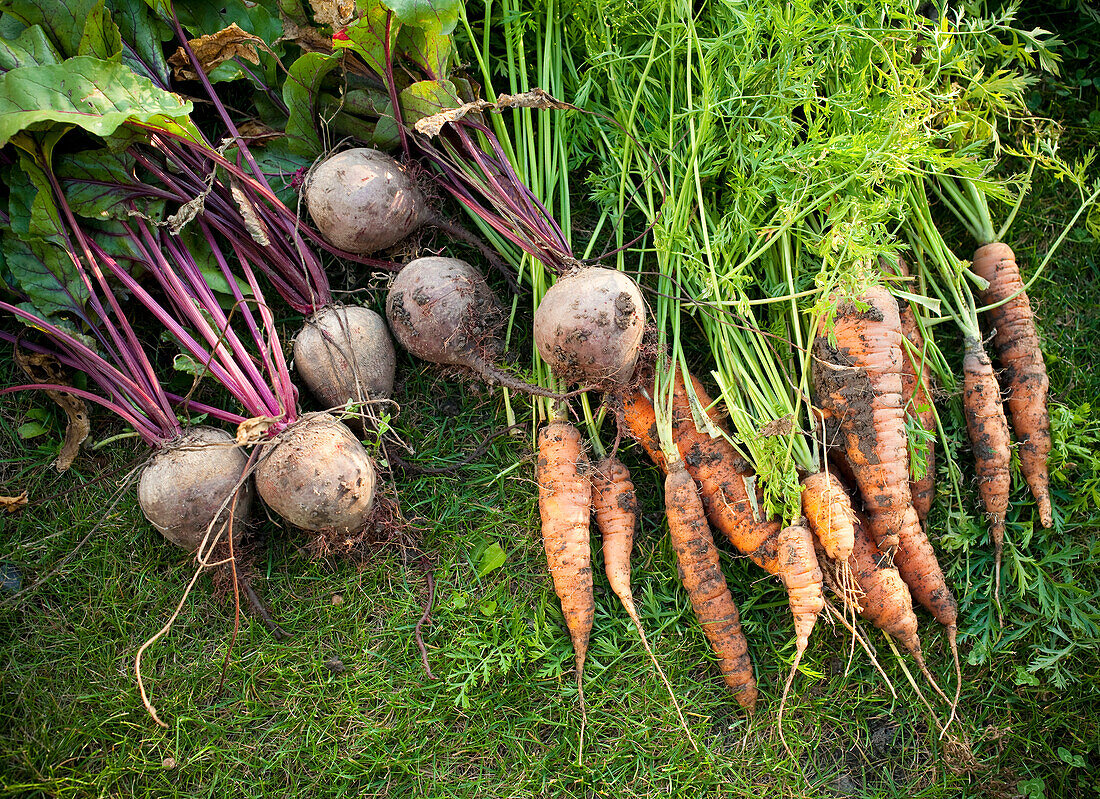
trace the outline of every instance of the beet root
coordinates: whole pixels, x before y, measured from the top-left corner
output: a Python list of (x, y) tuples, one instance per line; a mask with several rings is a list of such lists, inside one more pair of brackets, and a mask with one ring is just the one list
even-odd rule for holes
[(318, 401), (328, 407), (337, 407), (352, 402), (389, 397), (393, 387), (396, 359), (395, 349), (386, 324), (382, 317), (369, 309), (356, 306), (335, 306), (321, 309), (307, 321), (293, 341), (294, 368)]
[(361, 443), (345, 425), (328, 413), (308, 414), (281, 433), (274, 443), (265, 445), (255, 472), (256, 488), (264, 502), (281, 517), (295, 526), (310, 531), (352, 532), (363, 528), (369, 521), (373, 504), (377, 477), (373, 461)]
[[(229, 520), (232, 494), (240, 483), (248, 458), (229, 433), (217, 428), (202, 426), (191, 428), (156, 452), (141, 473), (138, 485), (138, 500), (143, 513), (153, 526), (170, 542), (188, 551), (197, 550), (210, 530), (210, 541)], [(242, 483), (234, 511), (234, 539), (238, 537), (250, 510), (253, 497), (253, 485), (249, 480)], [(211, 520), (218, 519), (212, 527)]]
[(539, 354), (550, 366), (555, 375), (569, 383), (622, 384), (630, 380), (640, 352), (646, 319), (644, 302), (638, 285), (623, 272), (599, 267), (581, 268), (561, 278), (546, 292), (534, 315), (534, 335)]
[(309, 213), (321, 235), (333, 246), (351, 253), (364, 255), (388, 248), (405, 238), (428, 219), (427, 205), (422, 194), (403, 166), (385, 153), (367, 148), (343, 150), (327, 158), (310, 175), (304, 194)]

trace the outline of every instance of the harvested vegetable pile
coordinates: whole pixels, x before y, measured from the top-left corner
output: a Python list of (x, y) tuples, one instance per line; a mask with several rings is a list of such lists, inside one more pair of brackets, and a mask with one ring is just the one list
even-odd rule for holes
[[(670, 3), (650, 10), (627, 0), (464, 6), (459, 0), (257, 5), (110, 0), (80, 7), (0, 1), (0, 336), (29, 376), (0, 390), (21, 400), (48, 390), (70, 418), (60, 467), (81, 471), (83, 437), (140, 438), (149, 448), (137, 477), (137, 503), (151, 527), (189, 554), (191, 575), (154, 634), (127, 656), (142, 704), (160, 726), (199, 711), (158, 684), (154, 706), (147, 663), (188, 619), (187, 601), (205, 573), (232, 610), (218, 693), (231, 662), (295, 634), (292, 592), (270, 611), (256, 589), (299, 561), (364, 570), (396, 556), (395, 580), (422, 580), (417, 622), (402, 626), (396, 646), (413, 646), (425, 680), (468, 709), (472, 689), (538, 662), (537, 683), (557, 683), (536, 705), (554, 708), (554, 733), (581, 774), (595, 765), (608, 725), (651, 720), (590, 698), (638, 648), (660, 683), (666, 736), (705, 754), (712, 718), (692, 709), (691, 695), (724, 689), (724, 718), (779, 735), (795, 784), (820, 787), (808, 712), (789, 713), (826, 658), (848, 660), (847, 681), (910, 709), (959, 776), (980, 773), (970, 680), (1014, 639), (1030, 541), (1068, 526), (1079, 508), (1065, 488), (1067, 408), (1055, 406), (1030, 291), (1068, 236), (1096, 234), (1094, 153), (1060, 150), (1061, 129), (1032, 111), (1028, 91), (1058, 71), (1060, 40), (1003, 9), (861, 2)], [(504, 550), (535, 545), (544, 555), (540, 585), (508, 591), (512, 620), (493, 619), (499, 600), (480, 601), (497, 654), (470, 665), (432, 619), (475, 609), (466, 590), (437, 605), (437, 583), (467, 568), (433, 510), (446, 496), (416, 494), (427, 476), (473, 474), (502, 453), (501, 430), (525, 429), (526, 454), (490, 478), (518, 477), (540, 520), (481, 548), (476, 579), (512, 568)], [(430, 381), (430, 393), (478, 397), (501, 422), (443, 462), (431, 461), (431, 402), (409, 387)], [(1005, 243), (1038, 180), (1060, 181), (1072, 205), (1029, 264)], [(240, 641), (242, 603), (277, 639)], [(48, 571), (9, 601), (21, 602), (55, 576)], [(621, 610), (634, 637), (608, 638)], [(314, 575), (344, 602), (342, 580)], [(669, 620), (685, 638), (669, 649)]]

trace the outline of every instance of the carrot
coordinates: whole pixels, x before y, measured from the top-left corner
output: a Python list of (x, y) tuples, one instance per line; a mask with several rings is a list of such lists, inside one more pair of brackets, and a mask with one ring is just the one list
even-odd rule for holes
[[(928, 433), (924, 445), (925, 461), (922, 476), (918, 479), (909, 478), (912, 503), (922, 524), (928, 515), (935, 493), (935, 435), (936, 427), (935, 413), (932, 403), (932, 371), (926, 355), (924, 339), (911, 304), (901, 299), (897, 300), (902, 335), (910, 344), (903, 348), (901, 367), (902, 395), (907, 417)], [(880, 259), (886, 269), (903, 277), (909, 277), (910, 273), (907, 263), (900, 256), (893, 266)]]
[(849, 497), (837, 477), (827, 472), (817, 472), (802, 479), (802, 508), (810, 529), (817, 535), (829, 557), (844, 562), (851, 555), (854, 543), (853, 513)]
[(746, 639), (742, 631), (738, 612), (720, 567), (718, 553), (695, 482), (677, 458), (669, 466), (665, 482), (665, 501), (672, 545), (677, 557), (678, 571), (695, 613), (719, 660), (719, 667), (726, 685), (733, 691), (738, 703), (751, 713), (754, 709), (758, 695)]
[(995, 598), (999, 591), (999, 577), (1010, 488), (1010, 436), (998, 385), (989, 359), (979, 339), (969, 338), (964, 343), (963, 373), (964, 377), (964, 397), (963, 404), (968, 433), (974, 453), (980, 495), (990, 523), (995, 555)]
[(583, 668), (594, 616), (593, 582), (589, 538), (590, 513), (592, 489), (586, 471), (587, 461), (579, 432), (572, 424), (561, 420), (549, 422), (539, 433), (536, 471), (543, 540), (549, 568), (574, 648), (579, 697), (582, 713), (582, 749), (584, 715)]
[(847, 565), (854, 576), (860, 593), (858, 597), (846, 592), (839, 579), (842, 569), (840, 564), (830, 560), (825, 561), (825, 582), (847, 604), (855, 603), (861, 615), (881, 630), (898, 640), (913, 657), (926, 678), (940, 696), (950, 703), (927, 668), (917, 632), (917, 619), (914, 612), (910, 592), (898, 571), (872, 541), (866, 530), (867, 524), (858, 512), (854, 517), (854, 549)]
[(823, 577), (815, 552), (813, 535), (805, 518), (799, 518), (790, 526), (783, 529), (778, 538), (778, 555), (792, 613), (795, 621), (796, 643), (796, 654), (783, 689), (777, 722), (781, 740), (788, 754), (792, 754), (783, 735), (782, 720), (785, 702), (801, 659), (808, 646), (809, 638), (817, 619), (825, 604), (822, 589)]
[(842, 302), (838, 307), (834, 323), (835, 346), (822, 334), (815, 339), (812, 374), (816, 403), (830, 419), (829, 425), (838, 433), (865, 504), (870, 531), (879, 548), (890, 559), (898, 545), (898, 534), (906, 509), (911, 506), (908, 451), (902, 399), (901, 366), (902, 337), (897, 304), (884, 288), (874, 286), (857, 299), (863, 310), (852, 302)]
[(630, 558), (637, 518), (638, 502), (629, 470), (614, 454), (601, 460), (596, 466), (592, 480), (592, 500), (598, 528), (601, 535), (606, 577), (612, 589), (618, 597), (637, 630), (645, 649), (668, 691), (681, 723), (694, 749), (699, 749), (687, 725), (672, 687), (650, 647), (632, 596)]
[(916, 515), (916, 511), (911, 509), (906, 515), (906, 522), (894, 560), (899, 573), (916, 601), (927, 609), (946, 630), (956, 672), (957, 688), (953, 708), (957, 705), (959, 695), (961, 691), (961, 668), (957, 646), (958, 605), (947, 583), (932, 546)]
[(1003, 243), (991, 243), (978, 248), (973, 258), (973, 271), (989, 282), (989, 287), (979, 294), (985, 304), (1004, 303), (987, 312), (987, 320), (995, 331), (993, 341), (998, 360), (1004, 371), (1003, 384), (1014, 431), (1018, 440), (1021, 469), (1038, 504), (1041, 524), (1046, 527), (1053, 525), (1047, 462), (1051, 448), (1050, 422), (1047, 404), (1049, 383), (1032, 309), (1012, 249)]

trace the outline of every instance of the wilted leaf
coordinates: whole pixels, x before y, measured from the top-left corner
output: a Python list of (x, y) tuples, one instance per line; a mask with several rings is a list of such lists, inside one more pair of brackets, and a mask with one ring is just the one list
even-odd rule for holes
[(28, 504), (28, 493), (24, 491), (17, 496), (0, 496), (0, 510), (12, 513), (17, 511)]
[[(83, 400), (69, 393), (47, 388), (46, 394), (63, 409), (68, 419), (61, 450), (54, 462), (56, 470), (63, 472), (70, 468), (78, 453), (81, 445), (90, 435), (90, 423), (85, 404)], [(41, 384), (72, 385), (60, 363), (52, 355), (30, 352), (16, 348), (14, 352), (14, 360), (33, 382)], [(21, 434), (25, 439), (31, 436)]]
[(356, 9), (355, 0), (309, 0), (314, 19), (317, 23), (329, 26), (335, 30), (347, 25), (354, 17)]
[(259, 442), (270, 428), (278, 421), (275, 417), (267, 416), (259, 416), (244, 420), (239, 424), (236, 435), (236, 443), (240, 446), (251, 446)]
[[(450, 81), (441, 81), (455, 97), (452, 107), (443, 106), (444, 110), (423, 117), (415, 122), (414, 126), (418, 132), (431, 137), (436, 136), (445, 124), (459, 120), (471, 113), (486, 111), (498, 113), (507, 108), (529, 108), (551, 110), (580, 110), (577, 106), (558, 100), (539, 88), (514, 95), (501, 94), (495, 102), (480, 100), (462, 103), (459, 97), (459, 87)], [(413, 99), (413, 107), (422, 110), (428, 110), (430, 98), (424, 97)], [(405, 108), (404, 93), (402, 93), (402, 107)], [(426, 90), (420, 89), (419, 94), (427, 94)], [(441, 96), (436, 92), (434, 96), (438, 100)], [(437, 82), (426, 81), (421, 83), (429, 84)], [(421, 84), (413, 84), (410, 89)]]
[[(236, 58), (241, 58), (253, 64), (260, 64), (257, 44), (264, 43), (261, 38), (242, 29), (235, 23), (213, 34), (204, 35), (188, 42), (196, 58), (207, 75), (225, 61)], [(199, 77), (182, 46), (167, 61), (173, 68), (173, 76), (178, 80), (194, 80)]]
[(122, 64), (80, 55), (57, 65), (27, 66), (13, 69), (0, 76), (0, 147), (17, 133), (28, 128), (53, 123), (78, 126), (91, 133), (107, 137), (127, 121), (138, 121), (193, 138), (200, 138), (188, 116), (192, 110), (191, 103), (157, 87)]
[(270, 245), (270, 240), (267, 234), (267, 228), (247, 195), (239, 187), (238, 183), (234, 180), (231, 184), (231, 194), (241, 213), (247, 230), (252, 238), (261, 246), (266, 247)]
[(282, 40), (290, 42), (299, 46), (304, 52), (314, 52), (331, 53), (333, 49), (333, 42), (331, 37), (316, 28), (306, 24), (302, 24), (284, 15), (282, 18), (283, 32)]
[(248, 120), (238, 125), (238, 132), (243, 139), (250, 145), (263, 145), (270, 141), (281, 138), (285, 135), (283, 131), (277, 129), (269, 126), (257, 120)]

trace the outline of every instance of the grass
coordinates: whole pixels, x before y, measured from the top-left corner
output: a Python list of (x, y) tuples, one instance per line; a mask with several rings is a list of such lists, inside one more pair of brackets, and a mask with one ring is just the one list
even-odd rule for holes
[[(143, 452), (132, 440), (84, 454), (70, 473), (57, 476), (49, 464), (59, 444), (57, 412), (33, 395), (0, 400), (0, 495), (29, 491), (31, 505), (0, 520), (0, 563), (16, 566), (25, 585), (58, 569), (45, 585), (19, 596), (0, 588), (0, 797), (179, 796), (630, 796), (719, 794), (746, 797), (777, 789), (790, 796), (1078, 796), (1100, 791), (1100, 578), (1100, 377), (1093, 352), (1100, 337), (1100, 277), (1095, 240), (1082, 228), (1072, 235), (1032, 294), (1048, 353), (1058, 455), (1052, 465), (1059, 525), (1051, 534), (1034, 529), (1024, 486), (1016, 484), (1006, 552), (1005, 629), (997, 628), (988, 597), (992, 557), (973, 494), (967, 510), (934, 510), (933, 536), (960, 599), (965, 688), (952, 738), (942, 741), (880, 635), (872, 638), (898, 698), (841, 631), (820, 624), (788, 703), (785, 732), (798, 760), (787, 757), (775, 732), (774, 711), (794, 649), (785, 594), (749, 562), (724, 552), (724, 564), (742, 613), (762, 693), (761, 711), (746, 719), (725, 691), (677, 578), (662, 519), (658, 475), (630, 449), (624, 455), (644, 495), (633, 577), (640, 613), (703, 751), (693, 752), (624, 612), (598, 576), (595, 626), (585, 675), (588, 716), (583, 767), (576, 765), (580, 722), (570, 648), (538, 538), (529, 435), (497, 438), (479, 461), (448, 476), (400, 476), (400, 499), (410, 527), (401, 544), (380, 545), (364, 561), (310, 558), (304, 536), (257, 521), (256, 586), (292, 639), (280, 643), (247, 614), (222, 676), (234, 620), (232, 602), (202, 578), (171, 635), (149, 651), (144, 669), (154, 702), (170, 728), (159, 729), (142, 709), (132, 672), (134, 651), (167, 619), (191, 574), (186, 556), (163, 544), (117, 481)], [(422, 368), (405, 358), (397, 428), (423, 463), (453, 462), (501, 424), (499, 396)], [(1070, 199), (1044, 177), (1011, 231), (1022, 264), (1035, 264), (1072, 210)], [(421, 555), (433, 564), (436, 603), (424, 637), (435, 680), (427, 679), (413, 635), (430, 592)], [(936, 676), (950, 683), (943, 637), (923, 613), (921, 636)], [(1070, 120), (1087, 120), (1098, 103), (1079, 83), (1069, 100), (1046, 87)], [(16, 428), (35, 417), (45, 417), (50, 431), (22, 442)], [(121, 432), (103, 414), (94, 414), (96, 440)], [(953, 397), (944, 418), (957, 438), (962, 426)], [(1070, 128), (1070, 146), (1087, 144), (1086, 127)], [(15, 382), (14, 366), (2, 355), (0, 380)], [(504, 551), (503, 565), (493, 566), (493, 545)]]

